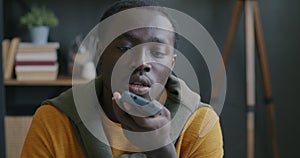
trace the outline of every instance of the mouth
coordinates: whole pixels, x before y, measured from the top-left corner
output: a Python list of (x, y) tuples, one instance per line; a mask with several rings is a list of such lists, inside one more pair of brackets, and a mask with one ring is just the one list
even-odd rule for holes
[(129, 91), (138, 95), (142, 96), (148, 93), (149, 93), (151, 85), (151, 84), (148, 79), (147, 79), (143, 77), (134, 77), (134, 76), (130, 79), (129, 84)]

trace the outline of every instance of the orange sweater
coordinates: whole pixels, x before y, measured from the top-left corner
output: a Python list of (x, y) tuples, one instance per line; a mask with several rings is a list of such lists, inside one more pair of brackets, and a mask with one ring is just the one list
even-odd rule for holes
[[(65, 158), (73, 158), (77, 157), (81, 158), (85, 157), (83, 152), (78, 142), (69, 119), (67, 116), (56, 108), (50, 105), (44, 105), (37, 110), (34, 116), (24, 144), (21, 156), (23, 158), (44, 158), (48, 157)], [(218, 158), (223, 157), (223, 147), (222, 134), (218, 117), (213, 110), (207, 107), (202, 107), (197, 110), (189, 119), (177, 141), (176, 150), (179, 158)], [(113, 156), (116, 157), (127, 152), (112, 148)], [(108, 139), (115, 142), (114, 136)]]

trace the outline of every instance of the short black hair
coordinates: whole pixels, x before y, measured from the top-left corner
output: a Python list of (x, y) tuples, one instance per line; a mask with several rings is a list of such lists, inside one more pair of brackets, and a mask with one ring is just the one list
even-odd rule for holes
[(108, 17), (112, 15), (127, 9), (135, 8), (139, 7), (156, 6), (160, 6), (160, 5), (157, 1), (149, 0), (119, 0), (112, 4), (104, 13), (100, 20), (101, 21), (102, 21)]
[[(103, 14), (100, 20), (100, 22), (113, 15), (117, 13), (128, 9), (140, 7), (142, 7), (161, 6), (159, 7), (163, 6), (156, 1), (152, 0), (119, 0), (112, 4)], [(175, 29), (175, 25), (174, 23), (167, 13), (162, 10), (158, 9), (157, 11), (158, 11), (165, 15), (169, 20), (173, 26), (174, 30)], [(178, 34), (175, 31), (174, 34), (174, 47), (177, 48), (177, 42), (179, 38)]]

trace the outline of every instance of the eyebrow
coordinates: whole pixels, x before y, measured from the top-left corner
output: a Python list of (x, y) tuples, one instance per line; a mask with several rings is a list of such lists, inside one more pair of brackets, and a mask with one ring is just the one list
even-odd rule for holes
[[(133, 41), (138, 41), (139, 39), (134, 35), (130, 33), (125, 33), (121, 35), (123, 36), (122, 37), (126, 38)], [(149, 42), (155, 42), (159, 43), (168, 44), (167, 41), (156, 37), (154, 37), (150, 39)]]

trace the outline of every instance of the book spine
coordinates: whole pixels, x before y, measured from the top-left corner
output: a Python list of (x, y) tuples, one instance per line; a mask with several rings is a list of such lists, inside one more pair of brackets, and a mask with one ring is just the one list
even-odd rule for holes
[(3, 66), (2, 64), (3, 68), (3, 72), (7, 71), (6, 70), (7, 61), (8, 53), (9, 49), (10, 41), (9, 39), (6, 39), (2, 41), (2, 56)]
[(25, 71), (29, 72), (30, 71), (57, 71), (58, 69), (58, 64), (54, 64), (56, 65), (20, 65), (22, 66), (18, 65), (15, 68), (16, 72), (22, 71), (26, 72)]
[(6, 79), (10, 79), (12, 76), (14, 63), (17, 50), (20, 40), (20, 38), (16, 37), (12, 39), (9, 49), (7, 56), (7, 61), (6, 65), (7, 63), (6, 69), (4, 74), (4, 78)]
[(58, 49), (60, 46), (61, 45), (57, 42), (50, 42), (46, 44), (35, 44), (26, 42), (22, 42), (19, 44), (19, 48), (53, 48)]
[(55, 52), (50, 52), (46, 53), (17, 53), (16, 57), (16, 61), (56, 61), (57, 59), (57, 53)]
[(16, 64), (14, 64), (18, 66), (21, 65), (19, 66), (24, 65), (55, 65), (56, 63), (56, 61), (16, 61)]
[(17, 51), (17, 53), (41, 53), (54, 52), (58, 49), (55, 48), (19, 48)]

